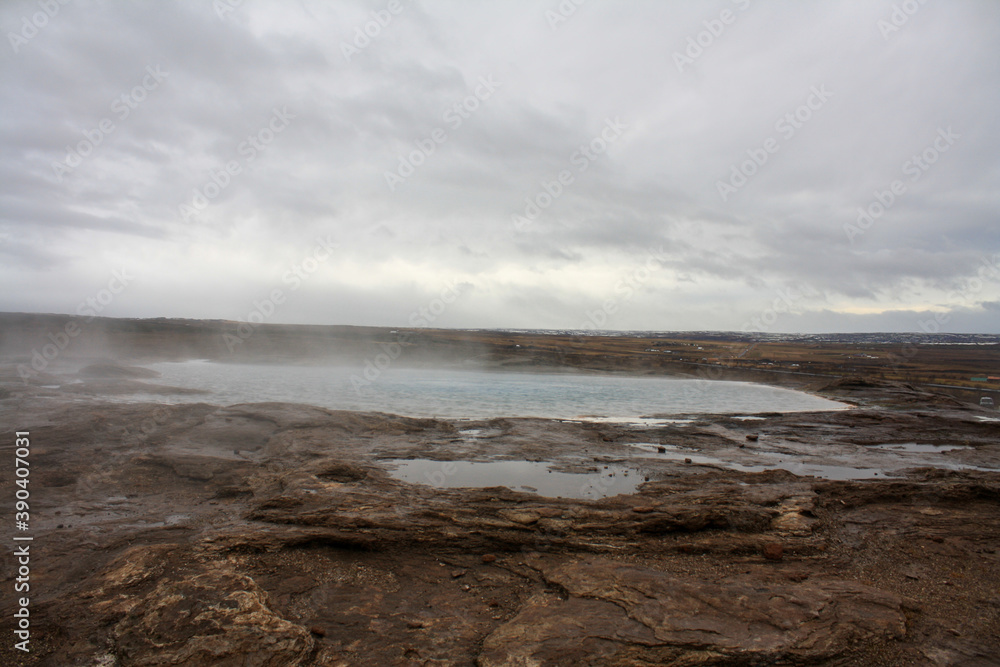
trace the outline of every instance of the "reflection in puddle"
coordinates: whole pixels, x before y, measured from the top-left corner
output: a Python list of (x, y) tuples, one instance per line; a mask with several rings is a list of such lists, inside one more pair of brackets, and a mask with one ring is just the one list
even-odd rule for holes
[[(835, 480), (853, 480), (900, 476), (904, 470), (920, 467), (991, 472), (997, 472), (996, 468), (985, 467), (955, 462), (942, 454), (946, 452), (973, 449), (963, 445), (938, 445), (911, 443), (894, 443), (866, 447), (863, 463), (869, 467), (858, 466), (858, 454), (823, 452), (823, 460), (844, 461), (834, 464), (811, 462), (817, 457), (808, 453), (751, 449), (734, 451), (734, 457), (747, 461), (762, 461), (758, 463), (746, 464), (696, 453), (670, 445), (650, 443), (634, 443), (630, 445), (646, 452), (646, 456), (703, 465), (715, 466), (745, 472), (760, 472), (779, 469), (803, 476), (811, 476)], [(923, 454), (925, 458), (912, 457), (908, 454)]]
[(583, 421), (594, 423), (602, 423), (619, 424), (639, 428), (646, 428), (670, 424), (679, 424), (683, 425), (692, 423), (696, 420), (685, 418), (658, 418), (636, 417), (606, 417), (589, 416), (581, 418)]
[(548, 462), (516, 461), (494, 461), (480, 462), (458, 461), (442, 461), (423, 459), (397, 459), (383, 461), (390, 469), (390, 476), (406, 482), (429, 485), (441, 488), (480, 488), (504, 486), (516, 491), (535, 493), (542, 496), (582, 499), (596, 499), (615, 495), (635, 493), (638, 486), (646, 480), (636, 468), (610, 464), (594, 464), (591, 472), (569, 473), (550, 470)]
[[(645, 451), (656, 457), (688, 462), (694, 464), (716, 466), (743, 472), (762, 472), (770, 470), (786, 470), (800, 476), (811, 476), (834, 480), (870, 479), (878, 477), (889, 477), (885, 470), (874, 468), (860, 468), (852, 466), (830, 465), (781, 460), (773, 464), (755, 465), (746, 465), (680, 450), (674, 446), (645, 443), (633, 443), (632, 446)], [(773, 452), (757, 452), (761, 454), (779, 455)]]
[(872, 446), (872, 449), (890, 450), (891, 451), (915, 453), (940, 453), (950, 451), (966, 449), (972, 449), (968, 446), (958, 445), (941, 445), (908, 443), (898, 443), (896, 444), (885, 444)]

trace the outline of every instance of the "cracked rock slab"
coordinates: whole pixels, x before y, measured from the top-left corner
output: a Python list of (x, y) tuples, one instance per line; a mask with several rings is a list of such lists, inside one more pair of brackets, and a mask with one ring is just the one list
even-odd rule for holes
[(906, 628), (901, 598), (857, 583), (835, 580), (812, 580), (804, 584), (772, 584), (757, 578), (712, 584), (594, 557), (577, 562), (541, 569), (545, 581), (566, 593), (566, 599), (549, 594), (536, 596), (512, 620), (496, 629), (486, 640), (478, 664), (483, 667), (547, 664), (576, 664), (575, 660), (587, 660), (591, 664), (624, 664), (653, 662), (683, 665), (727, 664), (781, 660), (788, 664), (805, 664), (850, 654), (855, 644), (877, 637), (903, 638)]
[(213, 665), (237, 667), (288, 667), (306, 664), (315, 646), (307, 630), (280, 617), (269, 607), (267, 596), (251, 578), (234, 571), (228, 562), (193, 563), (186, 567), (164, 566), (171, 549), (160, 547), (136, 547), (127, 551), (104, 576), (102, 589), (85, 596), (98, 599), (90, 608), (114, 625), (112, 635), (117, 655), (130, 665), (153, 667), (172, 665)]

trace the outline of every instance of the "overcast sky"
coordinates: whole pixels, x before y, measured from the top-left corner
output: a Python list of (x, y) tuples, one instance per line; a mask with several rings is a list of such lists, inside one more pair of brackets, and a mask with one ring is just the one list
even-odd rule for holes
[(0, 4), (2, 117), (0, 126), (0, 310), (73, 313), (83, 306), (111, 316), (213, 318), (293, 323), (510, 328), (769, 331), (773, 332), (916, 331), (934, 329), (1000, 333), (1000, 4), (992, 0), (811, 2), (749, 0), (692, 2), (488, 2), (386, 1), (328, 3), (317, 0), (132, 3), (76, 0), (7, 0)]

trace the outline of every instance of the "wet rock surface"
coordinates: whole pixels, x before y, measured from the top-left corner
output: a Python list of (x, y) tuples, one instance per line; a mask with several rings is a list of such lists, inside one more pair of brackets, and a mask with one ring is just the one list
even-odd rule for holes
[[(841, 412), (770, 415), (749, 422), (722, 415), (650, 427), (524, 419), (459, 422), (346, 412), (279, 403), (228, 406), (110, 402), (101, 395), (10, 384), (0, 414), (11, 430), (31, 430), (33, 503), (32, 617), (33, 653), (26, 657), (0, 645), (0, 663), (50, 665), (479, 665), (588, 664), (991, 665), (1000, 651), (1000, 553), (1000, 481), (998, 424), (975, 419), (979, 413), (898, 388), (837, 386), (831, 391), (866, 407)], [(607, 465), (629, 464), (649, 478), (634, 494), (616, 495), (613, 480), (590, 499), (551, 498), (503, 487), (464, 489), (395, 480), (387, 460), (415, 458), (442, 462), (455, 461), (538, 460), (582, 477)], [(846, 452), (873, 464), (907, 454), (871, 450), (873, 445), (902, 442), (963, 445), (936, 457), (971, 467), (958, 469), (901, 464), (894, 477), (837, 481), (773, 470), (750, 472), (699, 462), (698, 456), (748, 464), (754, 450), (819, 457)], [(682, 451), (680, 461), (635, 448), (637, 441)], [(2, 596), (0, 631), (11, 636), (13, 599)], [(4, 588), (12, 591), (16, 564), (9, 555), (2, 560)], [(0, 495), (13, 498), (13, 479), (4, 475)]]
[(522, 664), (580, 664), (598, 658), (608, 663), (707, 664), (741, 661), (763, 663), (786, 661), (812, 663), (841, 656), (845, 647), (858, 642), (903, 639), (907, 630), (900, 597), (852, 582), (814, 578), (804, 584), (778, 583), (759, 576), (727, 582), (706, 581), (596, 558), (552, 566), (543, 561), (537, 565), (544, 580), (562, 591), (564, 597), (540, 594), (527, 603), (514, 619), (498, 628), (485, 640), (480, 662), (483, 667)]

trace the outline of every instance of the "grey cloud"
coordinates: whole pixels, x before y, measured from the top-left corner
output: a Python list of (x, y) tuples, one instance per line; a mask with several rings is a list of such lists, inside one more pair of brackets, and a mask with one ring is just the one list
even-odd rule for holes
[[(119, 264), (140, 263), (147, 272), (115, 305), (116, 314), (237, 317), (255, 295), (281, 283), (268, 269), (307, 252), (317, 235), (330, 234), (341, 243), (337, 253), (276, 317), (281, 321), (398, 325), (448, 279), (466, 280), (473, 289), (447, 313), (448, 326), (574, 327), (651, 248), (663, 248), (660, 267), (611, 325), (639, 329), (738, 329), (783, 287), (808, 284), (817, 292), (775, 325), (801, 331), (908, 329), (932, 307), (954, 312), (949, 327), (1000, 332), (1000, 280), (987, 276), (973, 295), (967, 289), (983, 260), (1000, 252), (1000, 60), (1000, 5), (982, 0), (924, 4), (900, 29), (883, 37), (878, 24), (892, 12), (892, 2), (615, 3), (591, 0), (553, 31), (544, 12), (557, 4), (514, 2), (498, 5), (429, 1), (410, 3), (348, 60), (341, 49), (382, 5), (362, 2), (244, 3), (221, 18), (207, 3), (135, 3), (74, 0), (18, 50), (0, 53), (6, 115), (0, 128), (0, 245), (1, 309), (65, 310), (68, 290), (84, 289)], [(107, 117), (115, 126), (86, 159), (59, 180), (52, 169)], [(674, 59), (725, 8), (737, 17), (681, 72)], [(617, 116), (629, 127), (583, 170), (570, 158)], [(141, 82), (148, 66), (161, 67), (167, 77), (122, 119), (110, 105)], [(950, 126), (961, 137), (913, 181), (904, 166)], [(490, 75), (502, 85), (454, 128), (443, 115)], [(861, 235), (844, 231), (896, 179), (907, 187)], [(511, 221), (565, 169), (573, 178), (523, 230)], [(724, 202), (717, 188), (771, 139), (779, 146)], [(437, 128), (447, 135), (393, 191), (385, 181)], [(816, 86), (833, 94), (789, 135), (779, 119), (800, 109)], [(16, 32), (33, 2), (0, 6), (0, 27)], [(197, 191), (214, 193), (213, 179), (226, 181), (197, 216), (182, 215)], [(268, 123), (275, 107), (295, 115), (286, 128), (269, 136)], [(258, 134), (271, 140), (250, 159), (243, 142)], [(218, 176), (233, 161), (240, 173)]]

